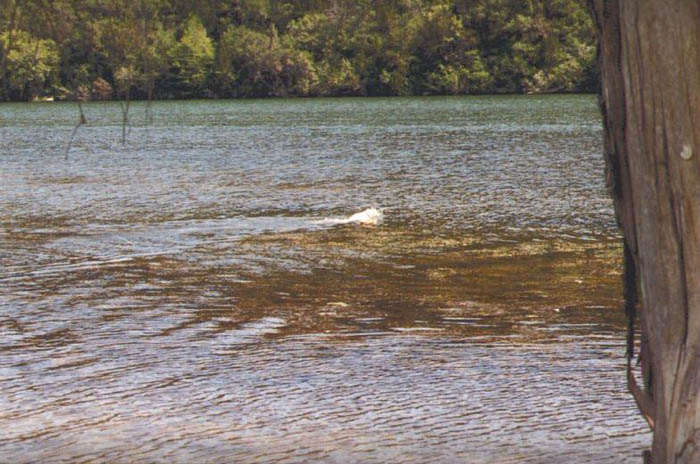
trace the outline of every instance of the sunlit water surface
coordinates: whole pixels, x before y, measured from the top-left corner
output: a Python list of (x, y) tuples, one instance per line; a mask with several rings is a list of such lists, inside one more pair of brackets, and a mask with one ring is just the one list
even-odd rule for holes
[[(86, 104), (88, 125), (79, 128), (70, 151), (65, 150), (78, 113), (71, 104), (4, 104), (0, 110), (0, 462), (175, 462), (628, 463), (638, 462), (650, 438), (624, 385), (624, 325), (619, 309), (620, 245), (604, 183), (600, 122), (593, 96), (154, 102), (148, 123), (144, 104), (133, 105), (126, 143), (121, 142), (120, 111), (116, 104)], [(385, 222), (375, 228), (324, 220), (341, 219), (371, 206), (384, 208)]]

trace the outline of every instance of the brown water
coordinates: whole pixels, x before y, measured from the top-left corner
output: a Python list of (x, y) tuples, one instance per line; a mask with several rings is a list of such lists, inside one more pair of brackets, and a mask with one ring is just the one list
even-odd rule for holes
[[(279, 100), (228, 102), (165, 102), (153, 104), (153, 123), (144, 124), (144, 106), (135, 105), (133, 127), (123, 146), (117, 105), (87, 104), (89, 125), (80, 129), (66, 161), (65, 148), (77, 114), (71, 104), (0, 105), (0, 462), (321, 462), (610, 463), (637, 462), (650, 437), (624, 385), (624, 323), (620, 314), (620, 244), (603, 182), (599, 119), (592, 96)], [(384, 207), (385, 223), (372, 228), (323, 220), (348, 216), (370, 206)]]

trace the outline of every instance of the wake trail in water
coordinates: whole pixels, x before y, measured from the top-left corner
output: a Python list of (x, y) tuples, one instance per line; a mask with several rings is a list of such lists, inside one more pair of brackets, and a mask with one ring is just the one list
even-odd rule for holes
[[(281, 216), (249, 218), (245, 217), (225, 218), (213, 220), (172, 222), (151, 227), (122, 230), (117, 233), (101, 233), (97, 235), (77, 236), (55, 240), (52, 245), (68, 251), (89, 255), (86, 260), (52, 263), (41, 268), (24, 271), (21, 267), (16, 267), (4, 275), (0, 274), (0, 282), (13, 282), (41, 276), (45, 277), (71, 272), (83, 271), (121, 265), (139, 259), (179, 254), (199, 246), (229, 241), (234, 242), (248, 236), (274, 231), (286, 231), (311, 229), (315, 226), (331, 226), (345, 224), (356, 224), (366, 226), (377, 226), (382, 224), (384, 219), (383, 210), (372, 207), (347, 217), (316, 220), (289, 218)], [(204, 239), (202, 235), (214, 235)], [(124, 250), (125, 245), (133, 250)]]
[(15, 272), (5, 276), (0, 275), (0, 282), (10, 282), (23, 280), (34, 277), (43, 277), (63, 274), (69, 272), (74, 272), (90, 270), (102, 268), (109, 266), (122, 265), (141, 258), (151, 258), (170, 254), (171, 256), (180, 252), (178, 251), (167, 251), (144, 253), (138, 253), (121, 256), (106, 257), (103, 259), (96, 259), (72, 263), (58, 263), (47, 266), (41, 269), (24, 272)]

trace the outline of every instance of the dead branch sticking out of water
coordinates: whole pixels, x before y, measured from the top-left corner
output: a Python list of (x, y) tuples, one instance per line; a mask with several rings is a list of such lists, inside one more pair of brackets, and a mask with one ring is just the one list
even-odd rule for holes
[(71, 134), (66, 150), (64, 158), (67, 162), (69, 152), (73, 142), (75, 136), (78, 130), (82, 125), (87, 124), (87, 120), (82, 107), (82, 102), (78, 99), (79, 118), (78, 122), (74, 128)]
[(130, 100), (128, 94), (125, 102), (119, 102), (122, 113), (122, 143), (125, 144), (126, 142), (127, 128), (128, 126), (128, 133), (132, 132), (131, 131), (131, 127), (128, 116), (130, 105)]
[(145, 108), (145, 115), (146, 125), (152, 124), (153, 122), (152, 106), (153, 92), (153, 85), (149, 85), (148, 89), (147, 100)]

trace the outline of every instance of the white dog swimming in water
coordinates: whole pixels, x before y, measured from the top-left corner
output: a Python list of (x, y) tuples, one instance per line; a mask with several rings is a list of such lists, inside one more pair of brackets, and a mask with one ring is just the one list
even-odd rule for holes
[(383, 210), (372, 207), (354, 214), (347, 218), (337, 219), (325, 219), (321, 221), (317, 221), (316, 223), (321, 224), (357, 224), (371, 226), (377, 226), (383, 224), (384, 216)]
[(347, 219), (348, 223), (356, 223), (364, 225), (381, 225), (383, 221), (384, 215), (382, 211), (373, 207), (364, 210), (358, 213), (354, 214)]

